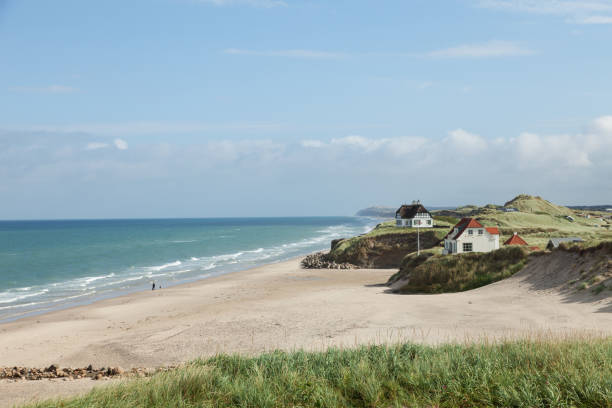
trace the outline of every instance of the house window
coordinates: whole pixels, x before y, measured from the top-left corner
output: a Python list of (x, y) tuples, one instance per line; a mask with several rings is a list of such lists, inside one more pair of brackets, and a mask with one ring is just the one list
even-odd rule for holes
[(427, 220), (427, 225), (431, 225), (431, 220)]
[(463, 243), (463, 252), (472, 252), (472, 243)]
[(469, 229), (468, 232), (469, 235), (473, 235), (473, 230), (471, 229)]
[(396, 221), (396, 225), (398, 226), (401, 226), (402, 225), (402, 221), (403, 220), (399, 219)]
[(481, 229), (478, 230), (478, 235), (483, 235), (484, 231)]

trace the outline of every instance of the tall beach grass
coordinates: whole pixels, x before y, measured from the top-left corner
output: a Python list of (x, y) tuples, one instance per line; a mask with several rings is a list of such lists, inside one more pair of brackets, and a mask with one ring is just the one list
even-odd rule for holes
[(567, 407), (612, 407), (612, 338), (591, 338), (575, 340), (523, 340), (486, 344), (426, 346), (407, 343), (390, 346), (370, 346), (347, 350), (332, 349), (322, 352), (273, 352), (254, 357), (223, 355), (192, 362), (177, 370), (94, 390), (82, 397), (38, 403), (36, 407), (268, 407)]

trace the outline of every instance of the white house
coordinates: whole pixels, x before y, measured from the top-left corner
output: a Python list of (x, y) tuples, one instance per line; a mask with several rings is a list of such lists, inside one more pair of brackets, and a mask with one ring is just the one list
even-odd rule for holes
[(426, 228), (433, 227), (434, 223), (431, 215), (425, 207), (418, 201), (412, 201), (414, 202), (410, 205), (403, 204), (396, 212), (396, 226), (401, 227), (411, 227)]
[(473, 218), (463, 218), (460, 222), (455, 225), (447, 235), (444, 240), (444, 254), (449, 254), (471, 252), (488, 252), (499, 249), (499, 231), (497, 227), (485, 227)]

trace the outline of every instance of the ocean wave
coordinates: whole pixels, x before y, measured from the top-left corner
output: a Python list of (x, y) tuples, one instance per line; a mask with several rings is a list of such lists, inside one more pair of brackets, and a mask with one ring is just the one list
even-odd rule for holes
[(28, 298), (42, 295), (50, 291), (47, 289), (43, 289), (36, 292), (23, 294), (19, 295), (14, 294), (14, 292), (10, 291), (0, 292), (0, 302), (1, 304), (14, 302)]
[(179, 260), (176, 260), (178, 261), (167, 263), (162, 265), (156, 266), (146, 267), (150, 270), (155, 271), (159, 271), (172, 267), (181, 265), (183, 263)]

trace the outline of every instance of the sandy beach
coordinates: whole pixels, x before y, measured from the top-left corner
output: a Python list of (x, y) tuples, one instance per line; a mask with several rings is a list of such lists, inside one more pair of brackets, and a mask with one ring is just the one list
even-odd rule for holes
[[(533, 268), (527, 268), (510, 279), (468, 292), (436, 295), (398, 295), (387, 293), (384, 283), (396, 270), (304, 270), (299, 267), (299, 258), (157, 291), (142, 292), (106, 300), (89, 305), (32, 317), (0, 325), (0, 366), (44, 367), (54, 363), (63, 366), (88, 366), (154, 367), (175, 364), (198, 357), (222, 353), (257, 353), (275, 349), (297, 349), (320, 350), (330, 346), (350, 347), (359, 344), (411, 341), (433, 344), (444, 342), (528, 336), (612, 335), (612, 314), (607, 293), (597, 297), (575, 298), (562, 293), (544, 276), (533, 278)], [(90, 380), (64, 382), (36, 381), (0, 382), (0, 405), (4, 406), (37, 398), (81, 392), (102, 383)]]

